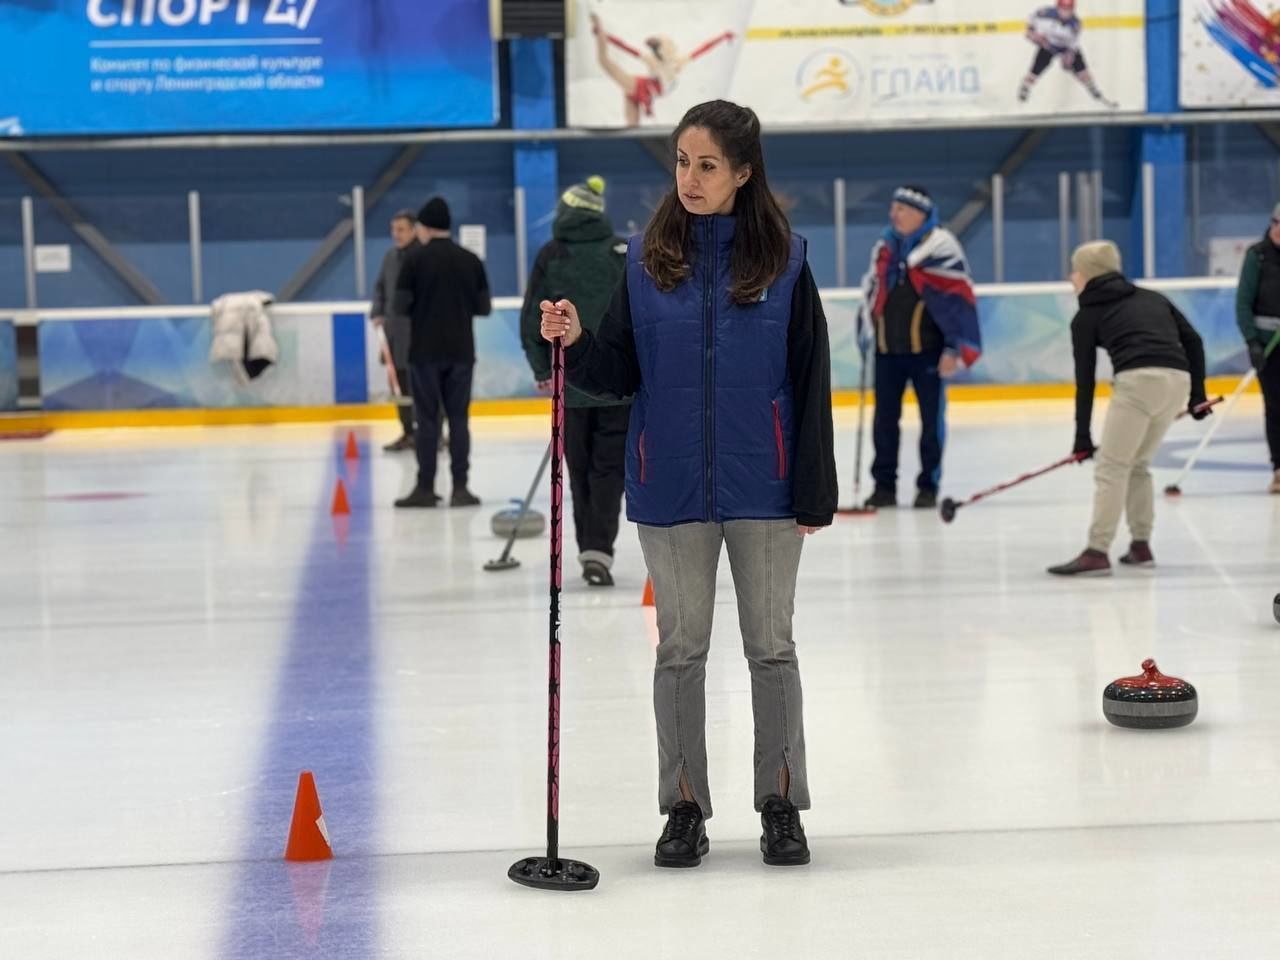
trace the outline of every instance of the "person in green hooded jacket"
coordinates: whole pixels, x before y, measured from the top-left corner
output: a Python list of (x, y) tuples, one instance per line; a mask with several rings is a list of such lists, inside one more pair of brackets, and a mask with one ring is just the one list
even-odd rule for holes
[[(540, 249), (530, 275), (521, 316), (521, 341), (540, 392), (550, 392), (551, 366), (550, 344), (541, 336), (541, 301), (570, 298), (577, 305), (583, 328), (596, 331), (625, 269), (626, 243), (615, 231), (605, 211), (604, 179), (594, 177), (568, 188), (559, 200), (553, 225), (553, 239)], [(566, 391), (565, 450), (572, 497), (576, 539), (584, 578), (591, 586), (611, 586), (613, 560), (625, 482), (625, 448), (631, 401), (602, 401), (570, 386)]]
[(1273, 209), (1267, 231), (1263, 238), (1246, 252), (1238, 285), (1236, 303), (1237, 322), (1263, 393), (1266, 434), (1273, 472), (1269, 493), (1280, 494), (1280, 355), (1280, 350), (1268, 350), (1269, 341), (1280, 335), (1280, 203)]

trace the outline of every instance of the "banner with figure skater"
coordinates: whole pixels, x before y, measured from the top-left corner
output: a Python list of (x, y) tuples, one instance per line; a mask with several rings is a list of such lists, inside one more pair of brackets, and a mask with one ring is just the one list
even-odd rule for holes
[(911, 0), (569, 0), (567, 15), (566, 70), (569, 125), (596, 128), (674, 125), (690, 105), (719, 96), (751, 105), (766, 123), (777, 125), (876, 121), (889, 126), (921, 120), (963, 120), (1012, 115), (1036, 116), (1146, 110), (1144, 0)]

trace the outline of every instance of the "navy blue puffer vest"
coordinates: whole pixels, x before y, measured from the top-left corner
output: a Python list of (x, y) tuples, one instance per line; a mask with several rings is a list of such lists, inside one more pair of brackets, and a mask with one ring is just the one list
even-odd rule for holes
[(722, 522), (738, 519), (776, 519), (794, 516), (790, 469), (793, 440), (793, 392), (788, 370), (788, 335), (793, 290), (805, 262), (805, 242), (793, 234), (788, 267), (758, 302), (743, 306), (732, 301), (730, 255), (736, 219), (724, 216), (694, 216), (692, 276), (669, 293), (660, 292), (642, 266), (642, 237), (631, 239), (627, 260), (627, 285), (642, 387), (633, 405), (627, 442), (626, 485), (628, 519), (638, 523), (665, 526), (689, 522)]

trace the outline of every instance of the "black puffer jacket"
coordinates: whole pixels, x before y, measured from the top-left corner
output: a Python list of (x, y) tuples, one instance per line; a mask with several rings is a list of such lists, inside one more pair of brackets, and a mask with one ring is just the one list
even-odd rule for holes
[(1191, 379), (1191, 405), (1205, 402), (1205, 355), (1201, 337), (1172, 303), (1159, 293), (1137, 287), (1119, 273), (1110, 273), (1091, 280), (1079, 297), (1079, 310), (1071, 324), (1077, 386), (1076, 403), (1077, 437), (1088, 437), (1095, 387), (1096, 351), (1100, 347), (1108, 352), (1115, 372), (1147, 367), (1161, 367), (1190, 372)]

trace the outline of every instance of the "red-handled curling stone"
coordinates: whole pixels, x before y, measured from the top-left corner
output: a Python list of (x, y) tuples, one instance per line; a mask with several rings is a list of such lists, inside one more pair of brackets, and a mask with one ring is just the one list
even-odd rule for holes
[(1183, 679), (1162, 675), (1153, 659), (1147, 659), (1142, 664), (1143, 674), (1116, 679), (1105, 688), (1103, 696), (1103, 711), (1108, 721), (1120, 727), (1144, 729), (1166, 729), (1189, 725), (1198, 713), (1198, 698), (1195, 688)]

